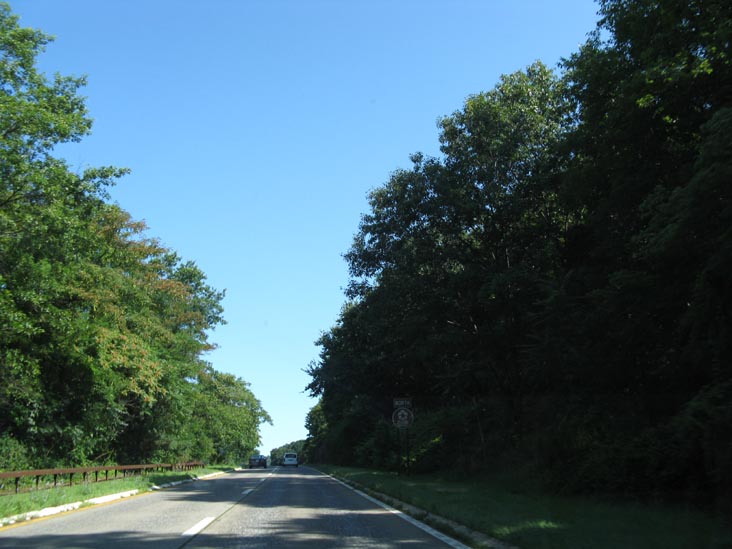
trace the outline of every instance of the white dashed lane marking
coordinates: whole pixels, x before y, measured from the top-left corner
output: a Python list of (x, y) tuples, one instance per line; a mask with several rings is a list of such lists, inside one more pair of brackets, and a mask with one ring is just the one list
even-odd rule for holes
[(183, 531), (182, 536), (194, 536), (200, 532), (205, 528), (212, 522), (214, 521), (216, 517), (206, 517), (184, 532)]

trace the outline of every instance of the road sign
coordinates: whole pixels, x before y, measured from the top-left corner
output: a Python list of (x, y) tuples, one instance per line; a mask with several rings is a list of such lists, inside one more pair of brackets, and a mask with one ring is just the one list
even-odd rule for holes
[(408, 408), (402, 408), (404, 407), (395, 409), (392, 415), (392, 421), (395, 426), (400, 429), (405, 429), (411, 426), (414, 420), (414, 415), (412, 411)]
[(393, 399), (393, 404), (395, 409), (402, 408), (407, 408), (411, 409), (412, 405), (412, 399), (409, 397), (398, 397)]

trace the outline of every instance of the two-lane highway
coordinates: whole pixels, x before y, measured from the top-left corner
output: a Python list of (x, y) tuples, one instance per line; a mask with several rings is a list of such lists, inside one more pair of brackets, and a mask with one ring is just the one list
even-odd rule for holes
[(443, 541), (329, 477), (306, 467), (266, 470), (246, 470), (124, 500), (18, 525), (0, 530), (0, 547), (81, 547), (128, 548), (278, 547), (430, 547), (461, 546), (445, 537)]

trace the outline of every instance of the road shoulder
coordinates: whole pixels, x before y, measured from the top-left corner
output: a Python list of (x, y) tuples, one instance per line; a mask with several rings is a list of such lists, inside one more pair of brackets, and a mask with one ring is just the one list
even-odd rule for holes
[[(108, 503), (140, 494), (140, 490), (131, 490), (129, 491), (121, 492), (93, 498), (87, 500), (69, 503), (61, 505), (28, 512), (8, 517), (0, 517), (0, 528), (11, 526), (20, 523), (40, 518), (43, 518), (66, 512), (73, 511), (83, 507)], [(226, 472), (218, 472), (186, 480), (177, 481), (161, 485), (155, 485), (150, 488), (151, 491), (160, 490), (183, 484), (207, 479), (226, 474)]]
[(393, 508), (398, 510), (431, 527), (438, 531), (457, 538), (471, 547), (479, 549), (517, 549), (517, 548), (480, 532), (471, 529), (457, 522), (435, 514), (399, 500), (391, 496), (370, 489), (353, 481), (344, 479), (319, 471), (323, 475), (327, 476), (367, 496), (380, 501)]

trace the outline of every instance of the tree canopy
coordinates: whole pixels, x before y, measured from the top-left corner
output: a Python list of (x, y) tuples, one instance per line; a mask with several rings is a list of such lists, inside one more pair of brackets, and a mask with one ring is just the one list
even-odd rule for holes
[(310, 393), (321, 398), (311, 422), (310, 450), (333, 462), (397, 467), (399, 435), (390, 424), (393, 397), (412, 396), (415, 410), (413, 468), (427, 470), (458, 462), (469, 469), (506, 462), (525, 464), (557, 490), (608, 492), (713, 500), (732, 496), (732, 390), (730, 313), (732, 252), (730, 196), (732, 97), (731, 51), (732, 7), (721, 1), (602, 0), (598, 25), (583, 46), (553, 71), (540, 62), (502, 78), (492, 90), (469, 97), (462, 109), (439, 121), (441, 158), (413, 154), (411, 168), (398, 171), (370, 195), (370, 206), (345, 257), (352, 277), (338, 323), (320, 337), (321, 358), (310, 365)]
[(36, 69), (36, 58), (51, 39), (39, 31), (20, 27), (7, 3), (0, 6), (0, 464), (8, 469), (104, 461), (186, 460), (239, 460), (259, 443), (259, 424), (270, 419), (243, 380), (216, 371), (202, 357), (214, 347), (208, 333), (223, 322), (222, 293), (207, 285), (205, 274), (192, 261), (183, 261), (177, 254), (146, 235), (146, 227), (108, 200), (107, 189), (128, 171), (107, 166), (75, 173), (53, 152), (57, 144), (81, 140), (92, 128), (80, 90), (86, 79), (56, 75), (52, 80)]

